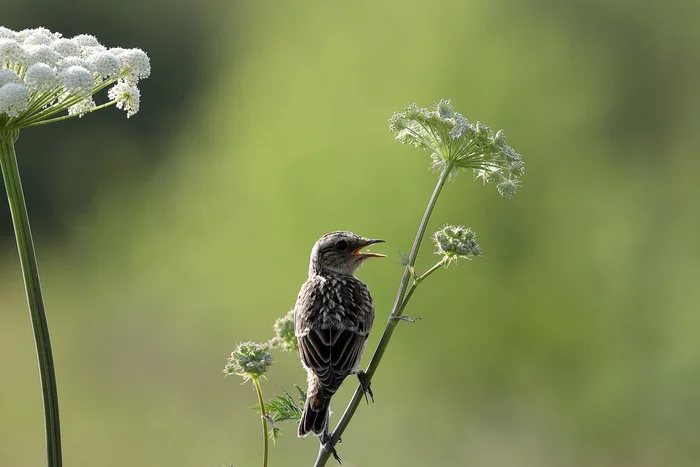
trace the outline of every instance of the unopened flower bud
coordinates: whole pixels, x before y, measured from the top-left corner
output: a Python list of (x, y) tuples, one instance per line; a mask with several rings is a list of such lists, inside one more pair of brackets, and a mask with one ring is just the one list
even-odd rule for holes
[(265, 343), (245, 342), (238, 344), (227, 360), (223, 373), (227, 376), (235, 374), (243, 377), (245, 381), (258, 378), (264, 374), (273, 361), (272, 357), (269, 353), (269, 344)]
[(276, 320), (273, 326), (276, 335), (269, 341), (271, 348), (278, 349), (285, 351), (294, 351), (298, 350), (298, 342), (295, 334), (294, 319), (294, 310), (292, 309), (284, 316)]
[(481, 256), (482, 252), (476, 241), (475, 233), (466, 227), (448, 225), (436, 232), (433, 237), (436, 246), (436, 250), (435, 254), (443, 256), (447, 263), (455, 261), (459, 258), (469, 259), (470, 256)]

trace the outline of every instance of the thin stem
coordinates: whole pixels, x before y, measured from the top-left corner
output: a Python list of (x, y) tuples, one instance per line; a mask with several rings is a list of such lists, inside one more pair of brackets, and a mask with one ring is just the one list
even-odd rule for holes
[(261, 388), (259, 381), (259, 378), (253, 378), (254, 383), (258, 398), (261, 415), (262, 424), (263, 444), (263, 467), (267, 467), (268, 459), (268, 446), (267, 423), (267, 415), (265, 410), (264, 401)]
[(0, 129), (0, 164), (9, 202), (16, 238), (34, 336), (42, 387), (48, 463), (48, 467), (61, 467), (62, 462), (58, 399), (54, 365), (47, 321), (45, 313), (34, 246), (15, 153), (14, 142), (19, 134), (17, 130)]
[(107, 107), (116, 104), (117, 100), (116, 99), (87, 110), (81, 114), (71, 114), (46, 120), (41, 120), (25, 125), (25, 127), (30, 127), (42, 125), (81, 116)]
[(410, 253), (408, 259), (392, 309), (390, 317), (397, 315), (399, 307), (404, 295), (409, 280), (411, 276), (411, 269), (414, 265), (431, 215), (440, 193), (445, 183), (453, 170), (454, 166), (448, 163), (444, 167), (441, 173), (436, 186), (433, 192), (422, 218)]
[(445, 264), (444, 260), (441, 260), (432, 267), (422, 275), (415, 279), (405, 296), (397, 312), (396, 316), (401, 316), (407, 304), (415, 290), (421, 282), (434, 272), (444, 266)]
[[(406, 290), (409, 280), (412, 276), (411, 271), (414, 265), (432, 212), (442, 189), (455, 166), (448, 162), (440, 174), (438, 181), (424, 213), (418, 229), (390, 315), (379, 343), (366, 370), (366, 383), (369, 384), (381, 360), (390, 340), (394, 330), (398, 323), (402, 312), (415, 287), (410, 291), (410, 295), (406, 295)], [(334, 447), (347, 427), (362, 399), (364, 393), (361, 385), (358, 385), (338, 424), (330, 436), (330, 442)], [(330, 451), (322, 444), (319, 449), (318, 455), (314, 467), (321, 467), (325, 465), (331, 455)]]

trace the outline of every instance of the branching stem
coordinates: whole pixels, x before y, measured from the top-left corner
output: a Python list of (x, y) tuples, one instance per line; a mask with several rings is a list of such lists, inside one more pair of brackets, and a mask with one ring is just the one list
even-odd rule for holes
[[(442, 261), (415, 280), (411, 288), (407, 291), (409, 281), (413, 276), (411, 272), (416, 261), (421, 244), (431, 215), (438, 198), (444, 185), (455, 168), (453, 164), (447, 162), (441, 172), (437, 183), (424, 213), (418, 229), (390, 315), (379, 343), (366, 370), (366, 384), (369, 384), (381, 360), (393, 333), (400, 320), (395, 318), (402, 315), (408, 301), (411, 297), (417, 286), (422, 280), (443, 265)], [(359, 384), (335, 429), (330, 435), (330, 446), (335, 446), (347, 427), (362, 399), (364, 392)], [(314, 467), (320, 467), (325, 466), (331, 454), (324, 444), (321, 444)]]

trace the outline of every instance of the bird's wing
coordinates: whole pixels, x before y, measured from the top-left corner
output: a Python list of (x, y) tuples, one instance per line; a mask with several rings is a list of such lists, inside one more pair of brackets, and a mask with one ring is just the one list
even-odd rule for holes
[[(353, 281), (338, 289), (336, 285), (320, 282), (307, 282), (303, 286), (295, 307), (295, 331), (298, 340), (302, 363), (317, 375), (324, 390), (329, 396), (335, 393), (344, 379), (358, 364), (365, 346), (367, 337), (372, 325), (373, 313), (372, 299), (363, 283)], [(334, 287), (333, 302), (328, 300), (329, 294), (325, 287)]]
[(317, 375), (325, 392), (329, 396), (335, 393), (345, 378), (356, 365), (360, 358), (366, 342), (366, 336), (361, 335), (354, 331), (333, 329), (311, 329), (306, 335), (299, 338), (300, 352), (303, 364)]

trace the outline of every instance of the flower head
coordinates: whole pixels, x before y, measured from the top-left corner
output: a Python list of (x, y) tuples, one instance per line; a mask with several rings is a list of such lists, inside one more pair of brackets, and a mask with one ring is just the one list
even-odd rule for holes
[(469, 259), (472, 256), (481, 256), (482, 252), (476, 241), (475, 234), (471, 229), (461, 226), (455, 226), (447, 225), (433, 235), (433, 238), (436, 248), (435, 254), (442, 256), (447, 263), (455, 261), (459, 258)]
[(60, 83), (69, 95), (78, 95), (84, 97), (91, 95), (91, 91), (94, 85), (94, 79), (91, 73), (86, 68), (79, 66), (72, 66), (60, 72), (59, 79)]
[(0, 88), (0, 114), (4, 113), (10, 117), (15, 117), (25, 110), (26, 110), (29, 104), (29, 94), (26, 87), (22, 84), (16, 83), (7, 83)]
[[(495, 133), (488, 127), (479, 122), (472, 124), (462, 115), (454, 111), (451, 101), (443, 99), (436, 104), (434, 110), (418, 107), (415, 103), (407, 106), (403, 112), (395, 112), (389, 120), (389, 130), (394, 132), (397, 140), (431, 152), (432, 168), (437, 171), (442, 171), (444, 167), (454, 168), (473, 169), (476, 177), (483, 178), (484, 182), (497, 183), (499, 192), (504, 196), (512, 197), (519, 186), (519, 179), (524, 172), (524, 165), (520, 156), (507, 145), (502, 130)], [(507, 182), (503, 190), (500, 184)]]
[(238, 375), (243, 377), (245, 381), (258, 378), (264, 374), (273, 361), (272, 357), (269, 353), (269, 344), (265, 343), (245, 342), (238, 344), (227, 360), (224, 371), (225, 376)]
[(150, 61), (147, 55), (141, 49), (135, 48), (119, 51), (118, 51), (117, 56), (123, 69), (128, 70), (128, 73), (126, 77), (127, 81), (137, 83), (140, 79), (147, 78), (151, 73)]
[[(0, 89), (9, 84), (16, 84), (0, 93), (0, 128), (18, 129), (71, 116), (78, 116), (109, 105), (125, 110), (128, 118), (138, 112), (140, 105), (140, 92), (137, 86), (139, 80), (150, 76), (150, 63), (147, 54), (139, 49), (107, 48), (93, 36), (84, 34), (67, 39), (45, 28), (26, 29), (18, 32), (5, 27), (0, 27)], [(104, 88), (109, 88), (108, 95), (111, 101), (103, 105), (96, 105), (93, 96)]]
[(117, 57), (112, 53), (108, 51), (100, 51), (87, 56), (86, 61), (94, 71), (96, 76), (104, 79), (113, 77), (118, 75), (120, 71), (120, 66)]
[(294, 310), (292, 309), (284, 316), (276, 320), (273, 326), (276, 335), (269, 341), (271, 348), (277, 348), (286, 351), (294, 351), (298, 350), (298, 342), (295, 334), (294, 315)]
[(49, 91), (55, 88), (58, 84), (58, 79), (56, 69), (44, 63), (35, 63), (27, 69), (24, 80), (28, 88), (32, 91)]
[(18, 74), (11, 70), (6, 68), (2, 68), (4, 69), (0, 69), (0, 87), (1, 87), (8, 83), (22, 83), (22, 80)]
[(58, 53), (61, 57), (79, 56), (80, 52), (80, 47), (73, 41), (69, 39), (65, 38), (60, 38), (51, 43), (51, 48)]
[(22, 61), (27, 52), (25, 50), (15, 39), (9, 38), (0, 38), (0, 66), (16, 65)]
[(140, 91), (134, 84), (130, 84), (122, 81), (110, 89), (108, 93), (108, 97), (116, 102), (117, 108), (127, 110), (127, 118), (129, 118), (139, 111), (140, 103)]

